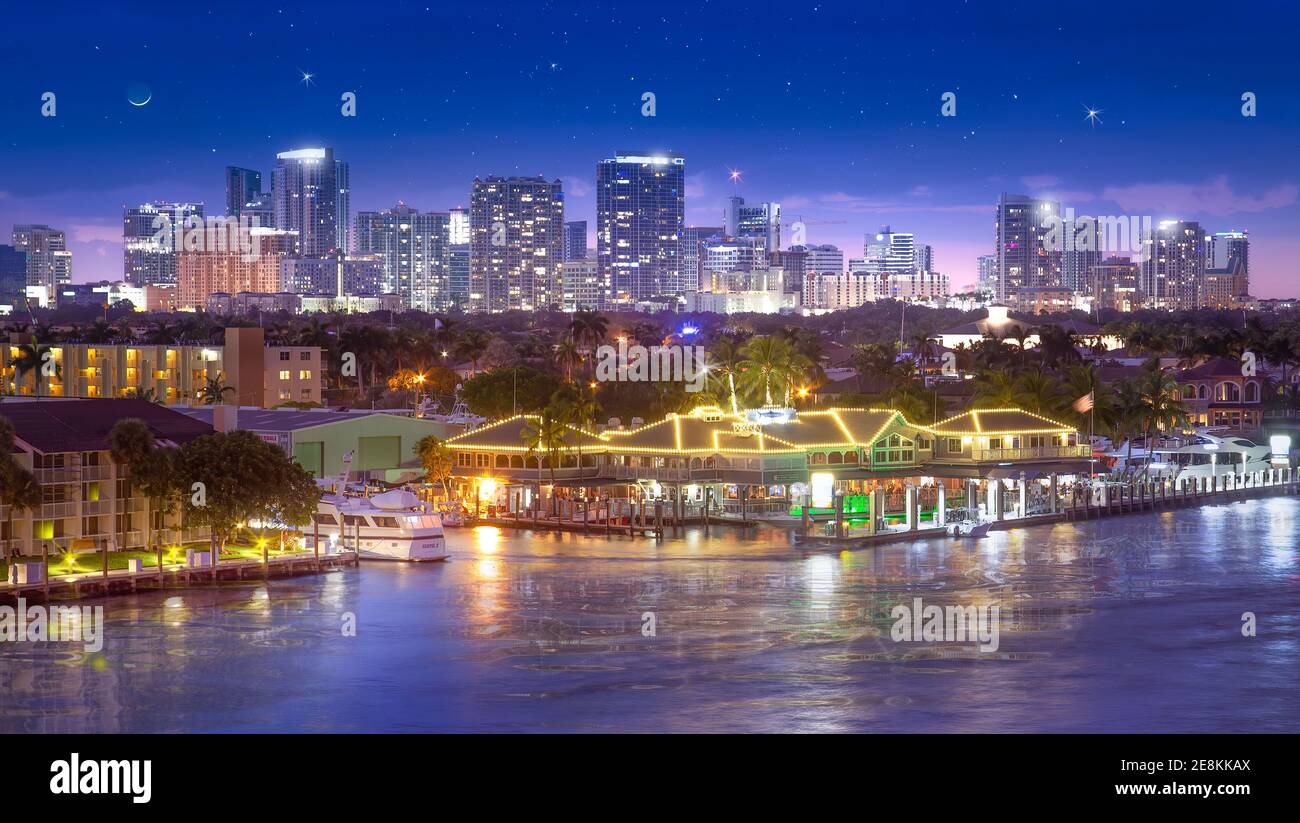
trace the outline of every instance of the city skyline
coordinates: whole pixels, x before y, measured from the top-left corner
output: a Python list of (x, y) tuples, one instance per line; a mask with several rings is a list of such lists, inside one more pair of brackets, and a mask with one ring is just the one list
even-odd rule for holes
[[(1021, 18), (1008, 30), (1016, 9), (959, 9), (939, 16), (889, 9), (883, 18), (848, 9), (773, 10), (762, 22), (738, 19), (707, 3), (685, 30), (668, 18), (613, 24), (593, 7), (512, 8), (498, 15), (463, 20), (456, 9), (377, 9), (357, 19), (348, 39), (326, 56), (318, 50), (330, 16), (288, 5), (250, 26), (236, 14), (211, 18), (202, 41), (187, 42), (178, 21), (138, 13), (100, 19), (44, 8), (40, 24), (65, 32), (70, 46), (53, 60), (35, 39), (18, 39), (35, 12), (19, 10), (4, 42), (14, 79), (0, 100), (7, 130), (0, 171), (0, 229), (27, 222), (66, 230), (77, 282), (122, 278), (122, 208), (159, 200), (204, 203), (209, 214), (222, 211), (226, 166), (259, 170), (265, 190), (279, 152), (326, 145), (351, 166), (351, 212), (380, 210), (401, 201), (427, 212), (467, 206), (474, 177), (539, 175), (564, 182), (566, 220), (596, 225), (596, 163), (627, 147), (667, 150), (686, 156), (685, 225), (719, 226), (729, 197), (781, 204), (782, 221), (806, 220), (809, 243), (838, 245), (847, 259), (860, 256), (862, 236), (885, 224), (923, 239), (956, 289), (975, 283), (979, 256), (992, 252), (997, 199), (1004, 193), (1054, 199), (1082, 214), (1140, 214), (1199, 223), (1207, 232), (1249, 230), (1251, 238), (1251, 291), (1258, 297), (1293, 296), (1300, 246), (1293, 140), (1300, 99), (1269, 54), (1285, 47), (1286, 26), (1208, 28), (1197, 13), (1161, 24), (1178, 29), (1180, 47), (1134, 47), (1149, 11), (1131, 10), (1131, 24), (1105, 40)], [(1038, 28), (1073, 48), (1069, 65), (1005, 65), (961, 56), (975, 46), (996, 55)], [(874, 39), (871, 55), (853, 45), (888, 27), (926, 31), (926, 38)], [(1232, 65), (1206, 72), (1201, 57), (1210, 48), (1236, 54)], [(772, 59), (808, 37), (820, 48), (795, 60)], [(57, 93), (57, 116), (41, 118), (42, 93)], [(1241, 95), (1257, 95), (1258, 117), (1242, 117)], [(342, 93), (356, 93), (356, 118), (341, 115)], [(956, 117), (941, 116), (941, 97), (955, 93)], [(444, 57), (433, 67), (414, 57), (431, 49)], [(655, 117), (642, 116), (646, 91), (655, 94)], [(148, 91), (145, 106), (126, 99), (140, 85)], [(502, 55), (489, 65), (475, 58), (478, 49)], [(1279, 23), (1294, 22), (1295, 11), (1278, 9)], [(612, 48), (580, 48), (597, 37)], [(159, 68), (184, 59), (184, 73)]]

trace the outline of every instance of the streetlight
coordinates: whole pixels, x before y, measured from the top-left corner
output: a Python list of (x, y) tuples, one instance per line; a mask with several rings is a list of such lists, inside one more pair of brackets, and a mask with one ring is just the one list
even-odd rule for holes
[(417, 417), (419, 416), (420, 394), (420, 389), (425, 379), (424, 373), (420, 373), (415, 376), (416, 389), (413, 413)]

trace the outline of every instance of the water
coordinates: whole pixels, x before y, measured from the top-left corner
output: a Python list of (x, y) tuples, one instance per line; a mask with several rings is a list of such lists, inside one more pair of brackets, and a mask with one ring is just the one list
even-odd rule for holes
[[(107, 643), (99, 655), (68, 645), (0, 644), (0, 732), (282, 731), (1155, 731), (1264, 732), (1300, 729), (1300, 583), (1296, 538), (1300, 501), (1281, 498), (1004, 532), (976, 541), (937, 539), (847, 552), (799, 550), (784, 531), (693, 530), (667, 541), (451, 529), (452, 562), (420, 566), (373, 563), (321, 576), (106, 599)], [(969, 644), (893, 643), (889, 609), (919, 596), (928, 604), (997, 604), (1001, 611), (999, 650), (981, 655)], [(1242, 612), (1256, 614), (1258, 636), (1242, 637)], [(355, 613), (357, 636), (343, 635), (346, 613)], [(654, 613), (655, 636), (642, 635), (646, 612)]]

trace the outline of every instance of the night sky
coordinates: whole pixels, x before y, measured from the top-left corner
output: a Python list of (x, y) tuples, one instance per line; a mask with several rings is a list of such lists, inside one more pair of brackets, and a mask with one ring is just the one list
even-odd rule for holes
[[(352, 165), (352, 212), (406, 203), (430, 211), (466, 204), (472, 177), (515, 173), (563, 178), (568, 218), (594, 220), (594, 164), (619, 149), (668, 148), (687, 157), (687, 224), (718, 225), (727, 195), (782, 202), (787, 221), (803, 216), (812, 243), (831, 242), (860, 257), (863, 233), (887, 223), (935, 246), (935, 267), (961, 286), (974, 282), (977, 255), (993, 252), (994, 204), (1000, 192), (1054, 195), (1080, 213), (1198, 219), (1207, 230), (1250, 230), (1252, 293), (1263, 297), (1299, 295), (1300, 253), (1300, 15), (1294, 3), (1176, 4), (852, 2), (524, 3), (259, 3), (10, 3), (0, 27), (0, 243), (15, 222), (45, 222), (69, 231), (76, 280), (121, 279), (121, 207), (157, 199), (206, 202), (209, 215), (224, 211), (224, 165), (259, 168), (268, 189), (276, 151), (327, 144)], [(340, 116), (340, 95), (357, 92), (358, 117)], [(957, 94), (957, 117), (940, 117), (940, 95)], [(57, 93), (57, 117), (39, 114), (44, 91)], [(1241, 94), (1258, 97), (1258, 117), (1241, 117)], [(657, 117), (640, 116), (644, 91), (657, 95)], [(152, 93), (146, 106), (130, 105), (128, 91)]]

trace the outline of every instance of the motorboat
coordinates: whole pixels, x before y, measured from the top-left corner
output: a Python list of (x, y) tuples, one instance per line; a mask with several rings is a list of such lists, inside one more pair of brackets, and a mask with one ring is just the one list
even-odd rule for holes
[(948, 533), (955, 537), (963, 537), (980, 538), (986, 536), (994, 521), (961, 520), (950, 524), (947, 528)]
[(1156, 446), (1151, 451), (1151, 458), (1146, 468), (1150, 476), (1179, 481), (1230, 475), (1248, 475), (1273, 468), (1270, 448), (1236, 435), (1218, 436), (1203, 430), (1198, 430), (1182, 444)]
[(316, 533), (320, 534), (322, 543), (334, 550), (355, 549), (361, 559), (412, 561), (440, 561), (448, 558), (441, 514), (432, 511), (413, 493), (403, 488), (368, 497), (360, 497), (343, 494), (326, 494), (319, 502), (313, 529), (306, 536), (307, 547), (312, 548)]

